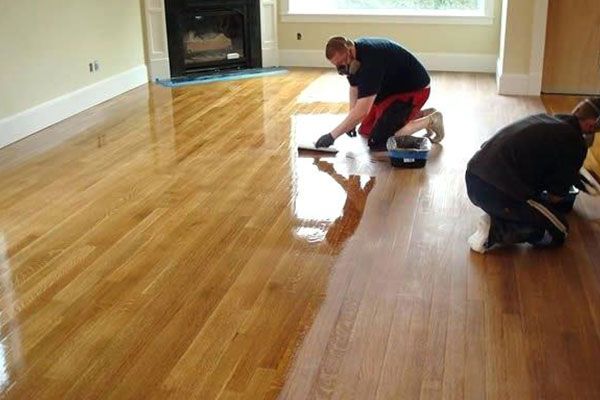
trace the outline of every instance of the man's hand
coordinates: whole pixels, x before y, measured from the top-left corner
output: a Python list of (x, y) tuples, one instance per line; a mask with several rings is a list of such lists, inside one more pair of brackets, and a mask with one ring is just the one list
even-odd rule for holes
[(357, 135), (357, 131), (355, 126), (354, 128), (353, 128), (347, 132), (345, 133), (350, 137), (356, 137)]
[(330, 133), (324, 135), (319, 138), (315, 145), (315, 147), (320, 148), (324, 148), (329, 147), (333, 144), (335, 139), (333, 137)]
[(600, 185), (595, 180), (593, 175), (582, 167), (580, 170), (578, 182), (575, 185), (575, 186), (589, 195), (594, 196), (600, 196)]

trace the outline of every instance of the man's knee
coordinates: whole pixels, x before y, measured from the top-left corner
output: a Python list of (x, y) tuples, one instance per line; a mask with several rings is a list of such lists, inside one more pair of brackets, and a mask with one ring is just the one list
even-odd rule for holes
[(467, 168), (467, 170), (465, 174), (465, 181), (467, 192), (467, 194), (472, 203), (475, 203), (473, 198), (474, 196), (474, 189), (473, 176)]
[(472, 204), (478, 207), (483, 208), (484, 199), (490, 196), (486, 196), (484, 183), (481, 179), (474, 175), (467, 169), (467, 171), (465, 174), (465, 180), (467, 192), (467, 195)]
[(395, 101), (384, 112), (375, 123), (368, 141), (369, 147), (372, 149), (379, 149), (385, 146), (387, 139), (406, 124), (406, 121), (409, 116), (412, 109), (412, 104), (407, 102)]

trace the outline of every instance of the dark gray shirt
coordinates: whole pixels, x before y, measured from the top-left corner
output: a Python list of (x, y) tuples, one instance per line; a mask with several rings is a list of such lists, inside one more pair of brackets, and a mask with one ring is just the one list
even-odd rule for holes
[(502, 129), (482, 145), (481, 149), (475, 154), (468, 164), (466, 170), (518, 200), (526, 200), (537, 197), (544, 191), (560, 196), (566, 195), (570, 187), (577, 182), (579, 170), (583, 164), (587, 151), (587, 147), (577, 118), (572, 115), (559, 115), (537, 114), (525, 118), (511, 124)]

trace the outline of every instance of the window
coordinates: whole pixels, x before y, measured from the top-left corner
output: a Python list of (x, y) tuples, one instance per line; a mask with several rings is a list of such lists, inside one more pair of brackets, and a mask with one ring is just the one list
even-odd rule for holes
[[(292, 21), (321, 22), (373, 22), (377, 21), (390, 22), (443, 23), (445, 19), (447, 23), (465, 23), (492, 24), (492, 16), (493, 2), (498, 0), (284, 0), (284, 20)], [(288, 18), (296, 16), (300, 18)]]
[(289, 0), (290, 12), (307, 13), (316, 13), (326, 11), (371, 10), (388, 11), (409, 11), (413, 12), (418, 11), (445, 10), (458, 11), (467, 11), (471, 12), (481, 10), (482, 2), (478, 0)]

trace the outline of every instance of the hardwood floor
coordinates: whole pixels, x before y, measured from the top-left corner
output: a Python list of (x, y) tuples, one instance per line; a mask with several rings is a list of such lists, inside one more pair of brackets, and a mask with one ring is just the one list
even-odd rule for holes
[(541, 96), (544, 106), (548, 112), (555, 113), (570, 113), (575, 107), (579, 102), (586, 98), (586, 96), (559, 95), (558, 95), (545, 94)]
[(515, 118), (544, 109), (540, 99), (496, 96), (493, 76), (470, 74), (434, 74), (431, 104), (445, 111), (446, 140), (434, 149), (425, 170), (394, 170), (381, 155), (369, 155), (361, 139), (342, 138), (337, 156), (296, 154), (294, 136), (325, 134), (344, 111), (347, 90), (338, 76), (318, 70), (295, 70), (286, 75), (173, 89), (151, 86), (136, 89), (0, 151), (0, 386), (4, 398), (15, 399), (192, 399), (328, 398), (347, 399), (487, 398), (492, 399), (595, 399), (600, 397), (600, 213), (596, 199), (580, 198), (570, 220), (572, 231), (565, 247), (547, 252), (512, 247), (483, 256), (470, 253), (466, 241), (480, 213), (466, 199), (463, 177), (466, 162), (486, 137)]

